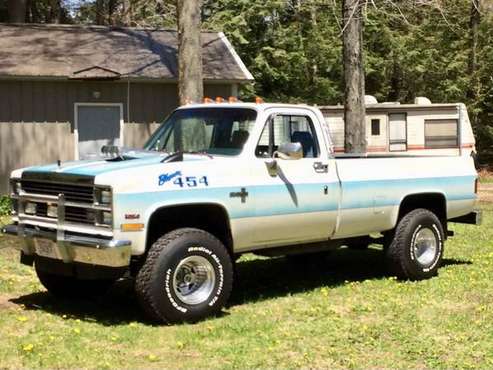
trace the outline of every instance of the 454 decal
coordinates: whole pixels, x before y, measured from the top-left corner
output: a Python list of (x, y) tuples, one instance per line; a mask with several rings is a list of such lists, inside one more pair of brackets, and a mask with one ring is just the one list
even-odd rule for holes
[(172, 182), (173, 184), (182, 188), (185, 187), (189, 187), (189, 188), (201, 186), (207, 186), (209, 185), (207, 176), (200, 176), (202, 177), (194, 176), (182, 176), (181, 171), (177, 171), (173, 173), (166, 173), (159, 176), (158, 181), (158, 185), (161, 186), (168, 182)]

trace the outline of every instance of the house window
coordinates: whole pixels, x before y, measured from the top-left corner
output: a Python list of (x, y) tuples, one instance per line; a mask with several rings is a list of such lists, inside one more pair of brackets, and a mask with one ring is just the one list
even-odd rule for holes
[(425, 120), (425, 148), (433, 149), (434, 148), (458, 148), (458, 120), (454, 119), (435, 119), (433, 120)]
[(371, 122), (371, 135), (374, 136), (379, 136), (380, 134), (380, 119), (372, 119)]

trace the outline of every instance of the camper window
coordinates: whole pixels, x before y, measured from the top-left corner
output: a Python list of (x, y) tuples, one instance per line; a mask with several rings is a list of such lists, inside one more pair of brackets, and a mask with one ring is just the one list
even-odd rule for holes
[(425, 147), (430, 149), (437, 148), (454, 148), (458, 147), (458, 121), (455, 119), (437, 119), (435, 120), (425, 120)]
[(371, 122), (371, 135), (374, 136), (379, 136), (380, 134), (380, 119), (372, 119)]

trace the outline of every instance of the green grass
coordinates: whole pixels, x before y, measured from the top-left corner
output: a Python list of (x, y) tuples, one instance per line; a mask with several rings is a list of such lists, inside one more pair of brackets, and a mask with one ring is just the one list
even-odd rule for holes
[(479, 171), (479, 181), (484, 184), (493, 183), (493, 173), (491, 170), (487, 170), (486, 169)]
[[(229, 306), (222, 315), (199, 323), (173, 326), (152, 326), (142, 316), (129, 283), (120, 283), (105, 297), (93, 302), (68, 302), (54, 299), (40, 286), (31, 268), (19, 265), (17, 253), (9, 249), (0, 250), (0, 367), (99, 368), (203, 368), (262, 367), (295, 368), (299, 367), (332, 368), (493, 368), (493, 206), (484, 207), (484, 223), (481, 227), (453, 225), (456, 236), (447, 242), (444, 263), (437, 278), (419, 282), (400, 282), (386, 276), (380, 250), (376, 248), (358, 252), (344, 249), (332, 253), (327, 259), (298, 269), (284, 259), (243, 258), (238, 265), (239, 280)], [(12, 238), (0, 237), (0, 246), (10, 245), (15, 242)]]

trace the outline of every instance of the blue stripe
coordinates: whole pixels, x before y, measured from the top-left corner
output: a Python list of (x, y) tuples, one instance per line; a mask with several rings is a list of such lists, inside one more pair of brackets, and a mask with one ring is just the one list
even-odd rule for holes
[[(247, 186), (249, 196), (244, 204), (238, 197), (230, 198), (230, 192), (239, 192), (239, 187), (227, 187), (178, 190), (170, 190), (158, 192), (115, 194), (115, 202), (119, 213), (142, 211), (159, 202), (169, 205), (184, 203), (217, 202), (225, 205), (231, 218), (240, 218), (329, 211), (337, 210), (339, 192), (338, 183), (297, 184), (296, 191), (290, 192), (287, 185), (269, 185)], [(426, 191), (436, 191), (443, 192), (448, 200), (459, 200), (474, 199), (475, 195), (473, 191), (475, 176), (457, 176), (459, 177), (363, 181), (347, 182), (343, 183), (342, 209), (353, 209), (378, 207), (398, 205), (403, 194), (409, 194)], [(323, 188), (326, 184), (328, 188), (328, 195), (323, 195)]]

